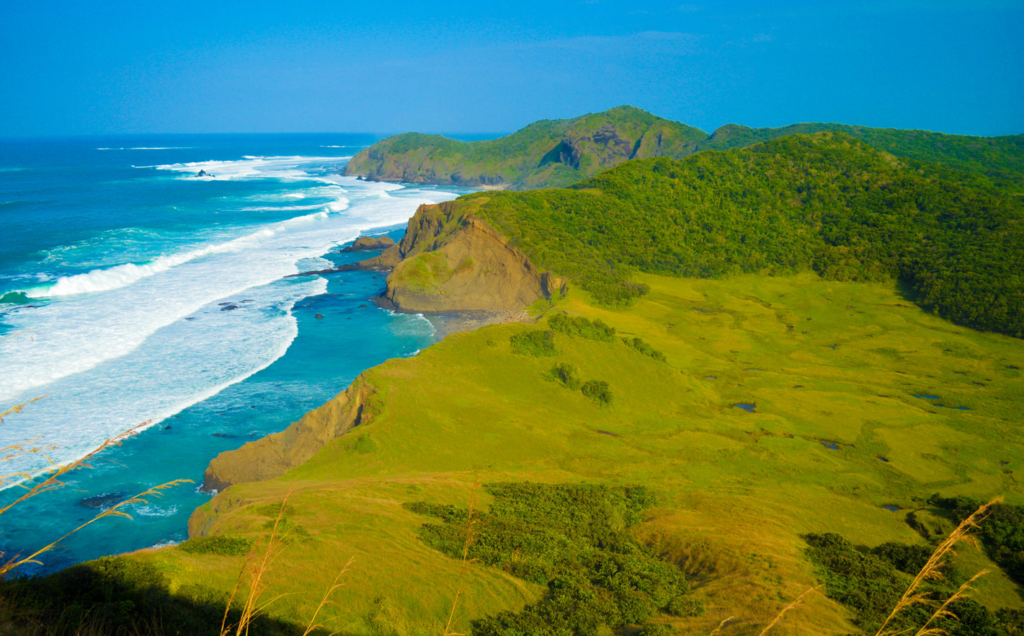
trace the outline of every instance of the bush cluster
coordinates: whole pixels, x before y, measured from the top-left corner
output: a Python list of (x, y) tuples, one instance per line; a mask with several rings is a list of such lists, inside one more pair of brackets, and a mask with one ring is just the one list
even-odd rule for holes
[(548, 377), (553, 380), (559, 382), (571, 390), (578, 390), (582, 383), (579, 376), (579, 371), (574, 365), (567, 363), (556, 363), (548, 373)]
[[(932, 551), (926, 547), (887, 543), (871, 549), (859, 549), (838, 534), (804, 535), (809, 547), (806, 553), (818, 567), (826, 596), (853, 610), (855, 614), (854, 623), (867, 633), (874, 633), (896, 605)], [(951, 636), (1018, 636), (1024, 632), (1024, 612), (1002, 610), (993, 613), (969, 597), (953, 602), (951, 609), (960, 620), (940, 620), (930, 626), (943, 629)], [(902, 633), (917, 633), (936, 608), (918, 604), (902, 611), (887, 628)], [(944, 600), (952, 595), (965, 577), (955, 568), (944, 569), (945, 579), (929, 582), (924, 588), (933, 598)]]
[[(628, 529), (640, 522), (643, 510), (655, 504), (653, 496), (643, 487), (616, 488), (587, 484), (556, 485), (525, 483), (495, 483), (484, 487), (495, 499), (489, 511), (476, 516), (478, 536), (469, 549), (469, 558), (548, 588), (541, 599), (517, 612), (508, 611), (473, 622), (473, 636), (512, 636), (524, 634), (593, 634), (635, 623), (658, 634), (648, 621), (669, 608), (686, 606), (682, 599), (689, 588), (680, 569), (657, 558), (650, 549), (634, 540)], [(454, 558), (462, 558), (468, 512), (449, 506), (418, 503), (406, 504), (406, 508), (441, 520), (421, 526), (420, 537), (426, 544)]]
[(623, 343), (639, 352), (656, 360), (663, 362), (667, 361), (665, 356), (662, 352), (655, 349), (639, 337), (634, 337), (632, 338), (622, 338)]
[(557, 314), (549, 319), (549, 326), (554, 331), (575, 337), (607, 342), (613, 342), (616, 330), (599, 319), (592, 320), (582, 317), (573, 317), (563, 314)]
[(213, 554), (227, 556), (244, 556), (249, 552), (255, 543), (254, 538), (226, 535), (192, 538), (179, 544), (178, 549), (191, 554)]
[(608, 383), (604, 381), (594, 380), (589, 380), (581, 386), (581, 391), (585, 396), (602, 404), (609, 405), (613, 402), (612, 392)]
[(511, 348), (512, 352), (520, 355), (527, 355), (537, 357), (549, 357), (557, 354), (557, 349), (554, 340), (554, 332), (547, 330), (531, 330), (516, 334), (511, 337)]
[[(989, 557), (1013, 579), (1018, 583), (1024, 585), (1024, 506), (1001, 503), (992, 507), (990, 515), (983, 523), (984, 532), (980, 534), (981, 541)], [(968, 517), (983, 503), (966, 497), (944, 498), (934, 494), (927, 503), (948, 512), (953, 519), (958, 524)]]

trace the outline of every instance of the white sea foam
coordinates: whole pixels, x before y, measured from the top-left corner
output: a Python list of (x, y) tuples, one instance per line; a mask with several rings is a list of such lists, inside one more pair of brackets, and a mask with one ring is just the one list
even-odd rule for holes
[[(297, 300), (326, 291), (326, 282), (319, 278), (282, 279), (286, 275), (323, 267), (319, 256), (368, 230), (405, 223), (419, 204), (451, 198), (432, 191), (387, 184), (388, 198), (377, 197), (381, 184), (352, 182), (345, 202), (336, 197), (332, 204), (349, 207), (337, 212), (326, 209), (249, 229), (229, 240), (220, 239), (138, 263), (123, 263), (88, 273), (62, 278), (49, 288), (33, 290), (50, 301), (31, 309), (16, 309), (4, 314), (4, 323), (14, 331), (31, 330), (26, 336), (0, 341), (0, 366), (5, 370), (0, 387), (0, 410), (39, 395), (49, 396), (0, 427), (0, 447), (40, 434), (58, 448), (51, 457), (58, 463), (72, 461), (95, 449), (104, 439), (143, 422), (156, 423), (267, 367), (286, 352), (298, 330), (290, 311)], [(8, 468), (13, 471), (40, 467), (43, 458), (32, 456)], [(299, 190), (305, 195), (322, 197), (324, 188), (336, 196), (338, 183)], [(218, 303), (232, 301), (239, 309), (225, 311)]]
[(160, 257), (150, 263), (140, 264), (128, 263), (105, 269), (97, 269), (88, 273), (59, 278), (53, 286), (27, 290), (27, 295), (32, 298), (46, 298), (112, 290), (127, 286), (144, 278), (160, 273), (198, 258), (212, 254), (243, 250), (263, 238), (273, 236), (274, 232), (268, 229), (263, 229), (253, 234), (220, 244), (216, 244), (179, 254)]
[[(215, 160), (151, 166), (136, 166), (142, 168), (147, 167), (188, 174), (185, 178), (212, 180), (258, 179), (273, 178), (285, 180), (311, 179), (307, 170), (310, 166), (336, 164), (346, 161), (351, 157), (328, 157), (276, 156), (272, 157), (246, 156), (242, 160), (222, 161)], [(207, 174), (203, 177), (195, 177), (201, 171)]]

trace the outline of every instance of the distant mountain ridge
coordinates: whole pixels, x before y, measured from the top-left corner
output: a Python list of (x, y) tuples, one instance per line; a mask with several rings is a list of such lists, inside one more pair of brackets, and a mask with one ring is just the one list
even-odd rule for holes
[(989, 137), (952, 135), (916, 130), (885, 129), (830, 123), (803, 123), (777, 128), (751, 128), (734, 124), (722, 126), (709, 135), (697, 128), (665, 119), (629, 105), (571, 119), (538, 121), (510, 135), (492, 140), (464, 142), (437, 135), (406, 133), (387, 138), (353, 156), (344, 173), (376, 180), (519, 190), (569, 186), (631, 159), (662, 157), (679, 159), (700, 151), (740, 148), (790, 135), (832, 131), (845, 133), (887, 153), (970, 174), (1002, 189), (1024, 190), (1024, 135)]
[(358, 175), (377, 180), (492, 187), (519, 190), (568, 186), (630, 159), (665, 156), (681, 157), (691, 153), (698, 143), (709, 136), (702, 130), (659, 117), (632, 106), (622, 106), (600, 113), (586, 115), (572, 119), (538, 121), (510, 135), (492, 140), (463, 142), (436, 135), (405, 133), (388, 138), (355, 155), (344, 170), (346, 175)]

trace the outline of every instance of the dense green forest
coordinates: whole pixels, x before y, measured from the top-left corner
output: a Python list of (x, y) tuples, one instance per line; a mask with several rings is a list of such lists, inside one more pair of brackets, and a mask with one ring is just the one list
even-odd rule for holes
[(928, 162), (935, 173), (952, 172), (979, 185), (1024, 193), (1024, 135), (989, 137), (954, 135), (917, 130), (886, 129), (830, 123), (801, 123), (779, 128), (751, 128), (734, 124), (722, 126), (709, 135), (699, 129), (659, 117), (635, 107), (624, 106), (572, 119), (538, 121), (513, 134), (493, 140), (464, 142), (437, 135), (410, 133), (390, 137), (357, 154), (346, 167), (346, 174), (385, 180), (506, 187), (518, 190), (569, 186), (630, 159), (669, 157), (679, 159), (701, 151), (742, 148), (795, 134), (810, 134), (827, 131), (841, 132), (858, 139), (876, 149), (913, 160)]
[(623, 304), (646, 290), (628, 279), (633, 271), (688, 277), (720, 277), (743, 273), (786, 274), (811, 268), (830, 280), (879, 281), (898, 279), (915, 302), (958, 324), (1024, 337), (1024, 206), (1021, 198), (947, 178), (934, 166), (880, 152), (843, 133), (825, 132), (812, 135), (790, 135), (745, 149), (699, 153), (682, 160), (659, 158), (628, 162), (568, 189), (479, 193), (459, 199), (523, 250), (540, 266), (574, 278), (604, 304)]
[(810, 134), (826, 131), (842, 132), (860, 140), (872, 147), (897, 156), (935, 164), (932, 168), (961, 171), (961, 177), (973, 178), (998, 188), (1009, 189), (1019, 193), (1024, 189), (1024, 135), (985, 137), (954, 135), (918, 130), (885, 129), (830, 123), (802, 123), (778, 128), (752, 128), (731, 124), (719, 128), (709, 137), (695, 146), (694, 151), (741, 148), (795, 134)]

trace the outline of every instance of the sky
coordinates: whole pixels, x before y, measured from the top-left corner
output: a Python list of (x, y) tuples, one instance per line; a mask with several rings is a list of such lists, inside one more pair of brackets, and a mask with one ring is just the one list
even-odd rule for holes
[(272, 0), (167, 2), (144, 0), (33, 0), (5, 2), (0, 19), (0, 137), (151, 133), (376, 132), (500, 133), (514, 131), (535, 120), (570, 117), (627, 104), (709, 131), (731, 122), (757, 127), (821, 121), (981, 135), (1024, 134), (1024, 0), (847, 0), (843, 1), (541, 0), (446, 2)]

